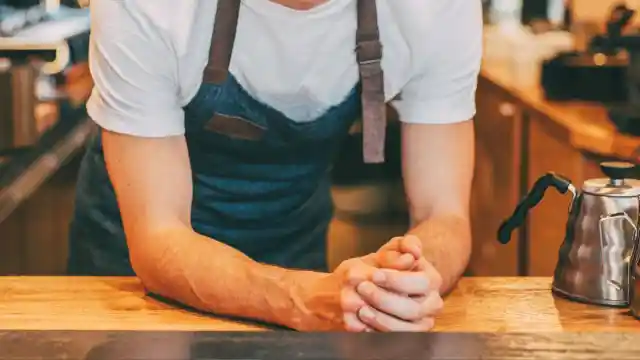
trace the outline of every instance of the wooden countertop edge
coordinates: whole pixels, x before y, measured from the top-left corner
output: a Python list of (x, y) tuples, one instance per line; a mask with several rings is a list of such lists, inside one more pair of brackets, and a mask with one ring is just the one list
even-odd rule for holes
[[(137, 278), (100, 277), (24, 277), (0, 277), (0, 331), (261, 331), (276, 330), (281, 328), (247, 321), (240, 321), (194, 311), (149, 296)], [(466, 277), (461, 279), (454, 291), (445, 298), (445, 308), (436, 321), (435, 333), (472, 333), (479, 334), (512, 333), (546, 334), (559, 333), (640, 333), (640, 322), (629, 315), (627, 309), (601, 307), (573, 302), (553, 296), (551, 292), (551, 278), (537, 277)]]
[(538, 117), (550, 121), (547, 125), (554, 128), (553, 132), (557, 135), (558, 131), (565, 133), (559, 135), (577, 149), (604, 156), (611, 156), (632, 159), (637, 158), (636, 149), (640, 147), (640, 137), (636, 137), (618, 133), (611, 137), (611, 131), (582, 121), (583, 116), (567, 109), (560, 109), (553, 103), (546, 101), (540, 101), (524, 90), (508, 84), (492, 74), (491, 65), (483, 64), (480, 73), (480, 78), (486, 81), (495, 88), (499, 90), (517, 105), (522, 106), (523, 110), (531, 113)]

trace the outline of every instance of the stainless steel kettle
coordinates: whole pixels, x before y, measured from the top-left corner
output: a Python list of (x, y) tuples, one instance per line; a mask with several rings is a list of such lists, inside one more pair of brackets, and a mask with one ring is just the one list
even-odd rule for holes
[[(552, 292), (576, 301), (609, 306), (630, 306), (630, 299), (635, 293), (632, 270), (636, 267), (638, 255), (638, 224), (640, 213), (640, 180), (629, 179), (636, 165), (624, 162), (605, 162), (600, 164), (601, 171), (609, 178), (591, 179), (585, 181), (580, 192), (568, 179), (554, 173), (548, 173), (537, 180), (528, 195), (519, 203), (511, 217), (504, 221), (498, 231), (498, 240), (505, 245), (511, 239), (511, 232), (525, 222), (527, 213), (541, 201), (546, 190), (551, 186), (564, 195), (569, 191), (573, 197), (569, 208), (564, 240), (559, 250), (553, 281)], [(640, 297), (634, 300), (638, 302), (636, 311), (640, 312)]]

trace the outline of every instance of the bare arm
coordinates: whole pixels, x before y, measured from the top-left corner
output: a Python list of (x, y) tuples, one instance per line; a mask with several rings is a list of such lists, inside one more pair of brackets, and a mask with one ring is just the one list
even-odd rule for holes
[(473, 175), (474, 159), (474, 137), (472, 120), (466, 122), (442, 125), (403, 124), (402, 136), (403, 156), (403, 173), (412, 222), (411, 234), (416, 235), (422, 240), (425, 258), (432, 263), (442, 276), (441, 293), (448, 293), (463, 273), (468, 263), (471, 251), (471, 242), (469, 212), (470, 189)]
[[(88, 114), (103, 129), (103, 145), (108, 172), (115, 189), (134, 270), (148, 289), (152, 292), (202, 310), (231, 316), (255, 319), (286, 326), (299, 330), (316, 330), (320, 328), (345, 328), (341, 321), (344, 311), (340, 298), (345, 274), (293, 271), (257, 263), (240, 252), (223, 244), (224, 239), (211, 239), (196, 233), (191, 225), (192, 187), (192, 173), (185, 139), (184, 104), (191, 100), (183, 96), (176, 33), (170, 30), (179, 24), (170, 13), (155, 11), (159, 7), (174, 6), (177, 14), (191, 13), (189, 2), (176, 2), (172, 0), (134, 1), (91, 0), (92, 30), (89, 62), (94, 88), (87, 105)], [(341, 268), (350, 269), (350, 263)]]
[(232, 316), (251, 318), (295, 328), (303, 316), (298, 305), (299, 284), (321, 275), (309, 272), (296, 272), (257, 263), (238, 251), (222, 243), (200, 235), (193, 231), (190, 223), (192, 196), (191, 170), (184, 136), (160, 138), (140, 138), (103, 131), (104, 152), (109, 174), (115, 189), (124, 225), (133, 268), (146, 287), (152, 292), (202, 310)]
[(474, 165), (474, 139), (472, 118), (475, 114), (475, 96), (482, 55), (482, 3), (478, 0), (450, 0), (435, 3), (432, 15), (434, 22), (430, 27), (424, 29), (425, 45), (420, 71), (403, 89), (403, 95), (396, 105), (402, 121), (403, 173), (413, 226), (410, 232), (422, 239), (424, 255), (438, 270), (442, 278), (441, 293), (448, 293), (454, 286), (468, 264), (471, 250), (469, 211), (470, 192)]

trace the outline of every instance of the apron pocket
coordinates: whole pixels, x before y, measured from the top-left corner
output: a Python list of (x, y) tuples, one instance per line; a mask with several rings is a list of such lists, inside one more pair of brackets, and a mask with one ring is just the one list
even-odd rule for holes
[(241, 117), (215, 113), (211, 119), (206, 122), (204, 126), (205, 130), (228, 136), (230, 138), (257, 141), (263, 138), (267, 130), (266, 128)]

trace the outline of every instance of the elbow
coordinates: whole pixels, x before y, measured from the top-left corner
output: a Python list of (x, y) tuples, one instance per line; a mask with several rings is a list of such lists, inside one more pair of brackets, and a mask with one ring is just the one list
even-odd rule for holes
[(149, 254), (145, 254), (144, 252), (133, 250), (130, 246), (129, 250), (130, 254), (129, 257), (132, 268), (135, 274), (148, 292), (155, 293), (159, 295), (166, 295), (162, 289), (162, 279), (160, 275), (161, 273)]
[(155, 231), (141, 232), (128, 236), (129, 259), (134, 272), (147, 290), (158, 295), (171, 297), (172, 293), (171, 284), (176, 282), (176, 277), (181, 271), (182, 263), (180, 259), (179, 250), (174, 244), (179, 243), (170, 239), (176, 239), (174, 235), (175, 231), (165, 230), (163, 231)]
[(129, 242), (129, 254), (132, 267), (136, 275), (140, 280), (147, 292), (202, 310), (209, 310), (210, 306), (196, 293), (195, 284), (199, 281), (193, 270), (197, 268), (198, 256), (198, 250), (190, 250), (191, 246), (184, 246), (194, 234), (192, 228), (182, 227), (143, 233), (131, 238)]
[(155, 257), (152, 250), (143, 248), (140, 246), (133, 246), (129, 245), (129, 259), (133, 270), (135, 274), (141, 282), (146, 290), (149, 292), (164, 296), (168, 295), (164, 289), (163, 291), (165, 281), (163, 281), (162, 271), (155, 260)]

